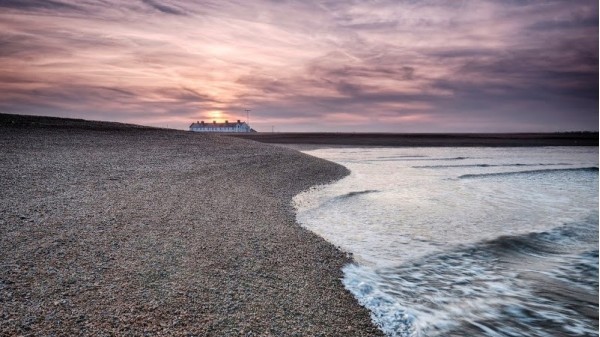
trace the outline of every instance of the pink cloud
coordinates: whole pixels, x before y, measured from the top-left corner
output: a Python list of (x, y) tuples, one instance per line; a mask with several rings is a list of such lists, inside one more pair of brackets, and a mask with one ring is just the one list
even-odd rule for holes
[[(331, 1), (325, 4), (308, 2), (235, 1), (143, 1), (130, 3), (108, 2), (91, 4), (72, 1), (20, 4), (16, 2), (0, 3), (0, 45), (0, 112), (78, 116), (186, 128), (190, 121), (219, 109), (225, 118), (244, 117), (243, 109), (251, 107), (257, 128), (286, 123), (291, 131), (336, 130), (351, 127), (388, 131), (428, 127), (431, 131), (486, 130), (485, 121), (501, 125), (508, 131), (527, 125), (533, 130), (586, 129), (597, 128), (598, 20), (598, 5), (595, 1), (528, 3), (523, 4), (492, 1), (360, 2)], [(381, 121), (385, 121), (387, 130), (381, 129)], [(539, 120), (538, 127), (528, 121)]]

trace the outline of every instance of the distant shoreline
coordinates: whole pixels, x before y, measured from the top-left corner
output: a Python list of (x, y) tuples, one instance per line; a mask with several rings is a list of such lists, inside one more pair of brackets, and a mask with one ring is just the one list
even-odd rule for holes
[[(234, 137), (272, 144), (285, 144), (300, 150), (313, 148), (347, 146), (420, 147), (523, 147), (546, 146), (599, 146), (599, 132), (592, 132), (582, 131), (580, 132), (529, 133), (338, 133), (316, 132), (236, 133), (211, 133), (219, 135)], [(122, 123), (42, 116), (7, 114), (0, 113), (0, 125), (18, 128), (33, 128), (114, 130), (136, 129), (141, 130), (176, 130)]]
[(284, 144), (301, 144), (300, 149), (310, 149), (306, 145), (319, 147), (328, 146), (373, 146), (396, 147), (524, 147), (547, 146), (598, 146), (598, 132), (567, 132), (563, 133), (486, 133), (434, 134), (419, 133), (411, 134), (372, 133), (264, 133), (242, 134), (231, 134), (231, 136), (265, 143)]

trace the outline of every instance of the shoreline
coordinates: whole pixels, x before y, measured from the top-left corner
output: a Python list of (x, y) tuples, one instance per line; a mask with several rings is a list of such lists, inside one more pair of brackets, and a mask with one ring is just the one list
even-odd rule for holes
[(350, 146), (373, 147), (527, 147), (550, 146), (598, 146), (598, 132), (564, 132), (562, 133), (507, 133), (435, 134), (406, 133), (402, 134), (382, 133), (268, 133), (230, 134), (234, 137), (268, 143), (293, 146), (299, 149), (310, 149), (326, 147), (346, 147)]
[(300, 191), (344, 177), (349, 172), (342, 166), (289, 149), (229, 137), (133, 126), (115, 123), (10, 115), (0, 115), (0, 134), (3, 144), (0, 175), (4, 197), (0, 202), (0, 283), (2, 334), (128, 334), (233, 336), (294, 335), (378, 336), (383, 334), (371, 323), (370, 314), (341, 284), (342, 267), (351, 262), (344, 252), (297, 223), (291, 200)]

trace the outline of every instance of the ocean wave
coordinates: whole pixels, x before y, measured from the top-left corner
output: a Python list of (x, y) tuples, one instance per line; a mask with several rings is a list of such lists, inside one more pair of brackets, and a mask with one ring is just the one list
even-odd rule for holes
[(379, 156), (375, 158), (378, 159), (395, 159), (412, 158), (426, 158), (429, 156), (423, 155), (397, 155), (395, 156)]
[(355, 196), (362, 195), (366, 194), (379, 192), (379, 190), (365, 190), (361, 191), (353, 191), (336, 197), (337, 199), (353, 197)]
[(401, 157), (378, 159), (353, 160), (347, 162), (388, 162), (419, 161), (453, 161), (458, 160), (475, 159), (470, 157), (463, 157), (461, 156), (457, 157), (437, 158), (433, 158), (414, 156), (408, 156), (406, 157)]
[(373, 321), (389, 336), (532, 336), (598, 336), (598, 218), (596, 214), (587, 221), (577, 224), (562, 226), (550, 231), (517, 236), (506, 236), (480, 243), (430, 255), (397, 267), (376, 269), (357, 265), (349, 265), (344, 268), (344, 284), (357, 298), (361, 304), (371, 310)]
[(459, 179), (474, 178), (480, 178), (500, 176), (506, 176), (526, 174), (542, 174), (547, 173), (570, 172), (598, 172), (598, 167), (585, 167), (581, 168), (568, 168), (550, 169), (528, 170), (524, 171), (504, 172), (487, 173), (477, 174), (468, 174), (462, 175), (458, 177)]
[(410, 167), (414, 168), (426, 168), (430, 169), (443, 168), (458, 168), (481, 167), (516, 167), (539, 166), (567, 166), (573, 164), (567, 163), (539, 163), (531, 164), (515, 163), (513, 164), (476, 164), (454, 165), (431, 165), (413, 166)]

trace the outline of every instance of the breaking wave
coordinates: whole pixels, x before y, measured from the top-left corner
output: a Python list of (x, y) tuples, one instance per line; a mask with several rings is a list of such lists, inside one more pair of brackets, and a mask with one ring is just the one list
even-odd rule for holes
[(525, 337), (550, 336), (597, 336), (598, 326), (598, 223), (597, 214), (589, 222), (559, 227), (552, 231), (515, 236), (509, 236), (428, 256), (397, 267), (377, 269), (350, 264), (344, 268), (344, 286), (356, 296), (360, 303), (371, 310), (373, 320), (389, 336), (521, 336)]
[(379, 190), (365, 190), (363, 191), (355, 191), (344, 194), (337, 197), (338, 198), (347, 198), (366, 194), (379, 192)]
[[(373, 321), (389, 336), (474, 336), (505, 337), (598, 336), (598, 147), (576, 148), (544, 147), (540, 148), (425, 148), (371, 149), (353, 152), (337, 149), (316, 150), (309, 153), (347, 166), (352, 173), (340, 181), (301, 193), (294, 198), (298, 222), (352, 255), (357, 263), (344, 267), (343, 283), (371, 313)], [(441, 170), (421, 170), (427, 168), (445, 168)]]
[(532, 164), (517, 163), (513, 164), (476, 164), (454, 165), (432, 165), (412, 166), (412, 168), (426, 168), (430, 169), (443, 168), (459, 168), (480, 167), (484, 168), (491, 167), (516, 167), (539, 166), (567, 166), (573, 164), (567, 163), (540, 163)]
[(498, 176), (505, 176), (527, 174), (541, 174), (548, 173), (571, 172), (598, 172), (598, 167), (584, 167), (582, 168), (569, 168), (551, 169), (529, 170), (525, 171), (505, 172), (488, 173), (474, 174), (467, 174), (459, 176), (460, 179), (471, 178), (489, 177)]

